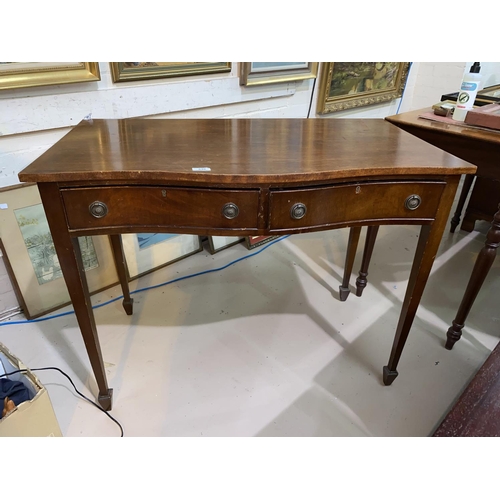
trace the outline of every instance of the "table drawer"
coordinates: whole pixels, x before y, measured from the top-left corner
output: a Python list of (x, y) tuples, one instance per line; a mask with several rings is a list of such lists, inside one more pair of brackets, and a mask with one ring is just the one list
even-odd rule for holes
[(270, 229), (274, 230), (333, 225), (337, 223), (356, 221), (371, 220), (408, 218), (423, 219), (434, 218), (445, 183), (441, 182), (409, 182), (403, 183), (375, 182), (373, 183), (362, 183), (306, 189), (275, 191), (271, 192), (270, 205)]
[(259, 197), (259, 190), (221, 190), (178, 188), (155, 186), (124, 187), (69, 188), (61, 191), (64, 202), (69, 229), (79, 229), (115, 226), (159, 226), (195, 228), (220, 228), (224, 229), (239, 228), (257, 228)]

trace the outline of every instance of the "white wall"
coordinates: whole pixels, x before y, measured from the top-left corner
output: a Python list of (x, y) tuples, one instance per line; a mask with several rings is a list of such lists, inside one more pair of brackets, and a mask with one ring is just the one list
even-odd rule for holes
[(136, 82), (113, 83), (108, 63), (100, 63), (101, 81), (92, 83), (51, 86), (0, 92), (0, 187), (18, 184), (17, 173), (67, 133), (71, 127), (90, 114), (95, 118), (163, 117), (170, 116), (202, 117), (250, 116), (285, 117), (306, 117), (308, 112), (313, 81), (306, 81), (247, 88), (239, 85), (238, 64), (234, 62), (230, 73)]
[[(18, 183), (16, 174), (57, 141), (84, 117), (90, 114), (95, 118), (123, 118), (139, 116), (151, 118), (182, 117), (306, 117), (311, 104), (311, 117), (320, 117), (316, 113), (318, 84), (314, 85), (312, 80), (247, 88), (239, 85), (238, 63), (233, 63), (230, 73), (170, 79), (151, 80), (142, 82), (113, 83), (108, 63), (100, 63), (101, 81), (82, 84), (51, 86), (0, 92), (0, 188)], [(412, 65), (399, 112), (428, 106), (438, 101), (443, 93), (458, 90), (464, 71), (472, 63), (429, 63), (417, 62)], [(381, 118), (397, 112), (400, 103), (399, 99), (386, 104), (353, 109), (326, 115), (320, 118), (332, 119), (348, 117), (363, 118)], [(483, 63), (484, 84), (489, 85), (500, 81), (500, 63)]]
[[(442, 94), (458, 90), (464, 72), (472, 63), (417, 63), (412, 64), (401, 106), (400, 99), (388, 103), (319, 116), (316, 111), (319, 84), (311, 80), (246, 88), (239, 85), (238, 63), (232, 63), (231, 73), (122, 83), (112, 83), (109, 63), (100, 63), (101, 81), (88, 83), (0, 91), (0, 188), (18, 183), (17, 174), (67, 133), (76, 124), (89, 114), (94, 118), (120, 118), (137, 117), (156, 118), (183, 117), (188, 118), (257, 117), (302, 118), (309, 116), (323, 119), (356, 118), (381, 118), (399, 112), (426, 107), (438, 102)], [(483, 86), (500, 82), (500, 63), (483, 63)], [(12, 304), (12, 292), (5, 296), (6, 281), (1, 279), (5, 272), (0, 265), (0, 296), (4, 292), (5, 303)], [(3, 306), (0, 301), (0, 313)]]

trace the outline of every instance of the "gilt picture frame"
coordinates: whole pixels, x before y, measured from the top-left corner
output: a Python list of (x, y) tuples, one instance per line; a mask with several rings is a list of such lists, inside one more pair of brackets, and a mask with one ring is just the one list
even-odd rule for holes
[(240, 85), (245, 86), (250, 86), (297, 81), (316, 78), (318, 70), (318, 62), (239, 62), (240, 80)]
[[(34, 319), (65, 306), (71, 303), (69, 295), (61, 270), (41, 201), (37, 185), (29, 183), (0, 189), (0, 235), (10, 277), (22, 308), (27, 319)], [(119, 283), (118, 277), (108, 236), (87, 236), (78, 239), (80, 247), (90, 294), (95, 294)]]
[(0, 62), (0, 90), (35, 87), (38, 86), (55, 85), (99, 81), (100, 77), (99, 65), (98, 62)]
[(208, 74), (222, 73), (231, 71), (231, 62), (111, 62), (110, 65), (113, 82), (120, 82), (168, 78)]
[(131, 233), (129, 234), (122, 234), (122, 240), (125, 258), (126, 268), (128, 279), (130, 281), (141, 277), (203, 250), (200, 236), (163, 233)]
[(326, 62), (321, 64), (319, 89), (317, 103), (317, 114), (325, 114), (360, 107), (384, 103), (401, 97), (406, 83), (410, 62)]

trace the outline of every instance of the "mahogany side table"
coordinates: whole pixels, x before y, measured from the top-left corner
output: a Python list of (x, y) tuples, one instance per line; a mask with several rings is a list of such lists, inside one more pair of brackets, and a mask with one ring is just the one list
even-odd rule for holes
[(120, 233), (169, 232), (203, 235), (281, 235), (345, 227), (378, 226), (382, 224), (412, 224), (422, 226), (407, 289), (388, 364), (383, 369), (383, 382), (389, 386), (398, 375), (397, 366), (438, 248), (461, 175), (475, 173), (475, 167), (415, 138), (384, 120), (370, 119), (142, 119), (102, 120), (82, 122), (19, 174), (20, 181), (37, 182), (62, 270), (99, 389), (98, 401), (106, 411), (112, 407), (112, 392), (107, 383), (100, 346), (77, 238), (86, 235), (110, 235), (124, 297), (123, 305), (128, 315), (133, 308), (126, 277)]

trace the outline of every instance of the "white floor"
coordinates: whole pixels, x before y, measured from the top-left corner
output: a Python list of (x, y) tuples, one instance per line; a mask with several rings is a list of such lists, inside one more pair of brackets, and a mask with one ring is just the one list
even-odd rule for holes
[[(445, 333), (456, 312), (478, 251), (482, 247), (488, 224), (478, 223), (474, 233), (446, 233), (398, 368), (399, 376), (390, 388), (382, 385), (381, 368), (387, 363), (419, 230), (410, 226), (381, 227), (367, 285), (362, 299), (352, 293), (344, 304), (337, 299), (348, 233), (347, 229), (292, 236), (227, 269), (135, 295), (134, 316), (126, 316), (119, 301), (95, 311), (110, 386), (114, 388), (113, 414), (123, 425), (126, 436), (429, 436), (499, 340), (499, 262), (495, 264), (470, 315), (462, 339), (451, 352), (444, 349)], [(0, 328), (0, 340), (29, 367), (56, 366), (67, 372), (80, 390), (92, 397), (98, 392), (74, 315), (45, 322)], [(47, 388), (64, 436), (117, 436), (118, 427), (90, 404), (75, 396), (67, 381), (57, 373), (39, 372), (39, 377)], [(250, 252), (241, 244), (213, 256), (206, 250), (132, 283), (132, 288), (140, 288), (195, 272), (218, 267)], [(94, 297), (94, 303), (116, 297), (121, 291), (117, 287)], [(365, 233), (364, 229), (354, 269), (357, 275)]]

